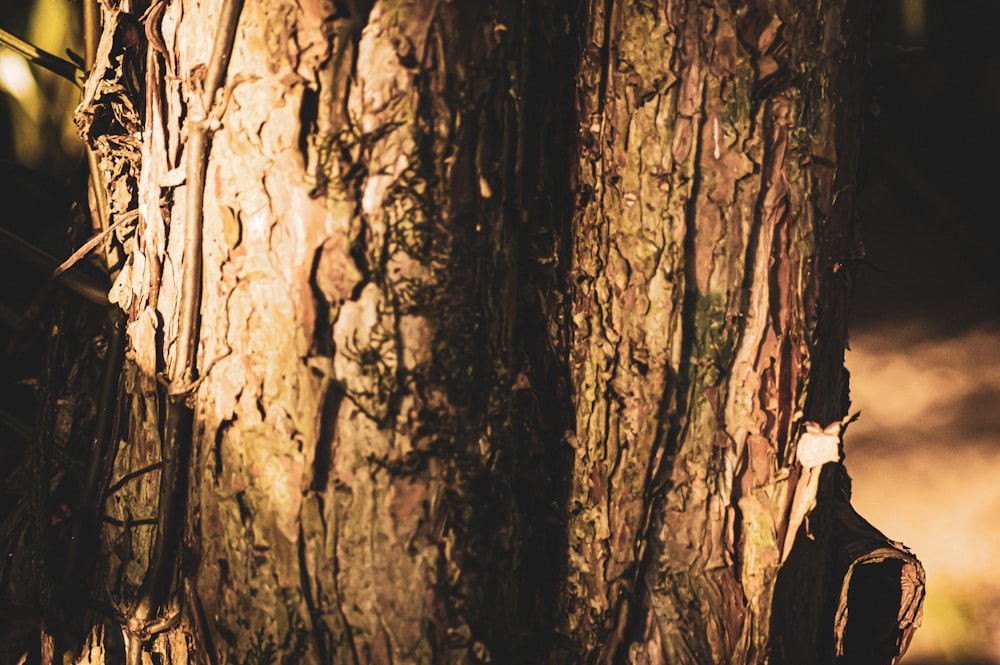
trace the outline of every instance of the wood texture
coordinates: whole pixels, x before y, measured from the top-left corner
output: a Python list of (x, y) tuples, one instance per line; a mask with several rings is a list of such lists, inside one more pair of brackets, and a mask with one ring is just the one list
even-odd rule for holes
[[(772, 601), (790, 489), (797, 479), (793, 443), (804, 420), (835, 421), (846, 411), (845, 318), (853, 264), (861, 255), (849, 209), (855, 156), (861, 13), (846, 2), (799, 3), (601, 2), (588, 3), (580, 76), (578, 197), (574, 231), (572, 371), (576, 412), (565, 627), (582, 652), (646, 663), (762, 662), (769, 646)], [(823, 589), (811, 590), (816, 607), (824, 604)]]
[[(191, 183), (183, 168), (192, 119), (208, 118), (211, 143), (205, 180), (202, 286), (191, 460), (180, 488), (187, 522), (169, 596), (182, 621), (143, 644), (165, 663), (702, 663), (831, 662), (845, 641), (833, 634), (850, 584), (835, 573), (849, 482), (837, 462), (816, 468), (816, 506), (805, 525), (786, 534), (789, 505), (800, 475), (794, 447), (805, 422), (838, 423), (847, 412), (846, 308), (861, 249), (851, 216), (866, 11), (865, 2), (618, 0), (492, 2), (281, 0), (246, 3), (221, 92), (206, 104), (202, 89), (219, 3), (175, 0), (148, 14), (143, 113), (126, 103), (126, 121), (142, 117), (141, 156), (109, 180), (114, 214), (138, 208), (138, 223), (117, 235), (126, 257), (111, 297), (128, 315), (128, 430), (115, 457), (113, 479), (139, 473), (109, 496), (103, 576), (123, 614), (141, 586), (153, 547), (152, 525), (131, 523), (157, 511), (165, 391), (158, 378), (185, 370), (178, 339)], [(871, 555), (912, 566), (900, 579), (922, 592), (922, 569), (892, 544), (865, 531)], [(860, 581), (867, 558), (839, 566)]]

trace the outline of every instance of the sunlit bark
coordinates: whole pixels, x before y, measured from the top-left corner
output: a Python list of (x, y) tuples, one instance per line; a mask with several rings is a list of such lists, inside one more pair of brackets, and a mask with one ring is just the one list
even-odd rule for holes
[[(199, 74), (208, 60), (219, 3), (174, 2), (152, 17), (167, 54), (149, 50), (138, 227), (128, 244), (129, 258), (113, 293), (129, 314), (131, 404), (128, 443), (115, 462), (118, 477), (159, 457), (164, 394), (155, 377), (175, 371), (185, 253), (183, 242), (191, 184), (183, 177), (190, 123), (206, 115), (212, 131), (204, 207), (203, 282), (197, 383), (190, 396), (196, 419), (186, 493), (170, 498), (185, 504), (184, 548), (173, 593), (185, 607), (185, 624), (144, 646), (160, 649), (192, 633), (194, 653), (217, 653), (220, 662), (432, 662), (469, 659), (520, 660), (522, 650), (541, 651), (554, 607), (557, 552), (540, 523), (558, 518), (539, 432), (545, 429), (532, 389), (548, 380), (526, 358), (527, 339), (546, 356), (542, 319), (519, 325), (522, 289), (536, 312), (541, 306), (537, 283), (552, 281), (551, 273), (519, 263), (551, 261), (554, 237), (523, 212), (525, 196), (539, 196), (540, 184), (525, 191), (523, 173), (543, 173), (524, 158), (542, 159), (552, 148), (523, 145), (532, 130), (525, 125), (526, 9), (513, 2), (468, 6), (428, 1), (410, 3), (246, 3), (224, 88), (211, 108), (199, 108)], [(155, 543), (154, 525), (128, 530), (130, 541), (106, 531), (114, 597), (140, 596)], [(114, 511), (155, 505), (160, 473), (155, 470), (115, 494)], [(550, 246), (547, 253), (520, 244), (523, 237)], [(566, 186), (555, 183), (544, 196), (559, 196)]]
[[(865, 3), (612, 2), (273, 1), (245, 3), (222, 88), (209, 105), (200, 101), (222, 1), (173, 0), (146, 13), (145, 97), (111, 107), (113, 147), (103, 149), (113, 216), (138, 208), (138, 223), (117, 233), (127, 257), (111, 295), (128, 316), (127, 422), (109, 479), (123, 479), (106, 502), (101, 583), (117, 606), (134, 653), (156, 650), (164, 663), (328, 662), (333, 663), (528, 662), (765, 663), (832, 661), (839, 580), (829, 572), (846, 479), (835, 463), (824, 467), (814, 526), (785, 534), (789, 502), (799, 475), (794, 446), (805, 421), (840, 422), (847, 410), (845, 313), (854, 262), (861, 257), (851, 213)], [(195, 382), (184, 386), (183, 321), (186, 229), (203, 223)], [(150, 596), (150, 562), (162, 555), (165, 501), (176, 502), (184, 517), (163, 600)], [(204, 122), (210, 142), (202, 222), (186, 205), (200, 185), (186, 166), (195, 123)], [(135, 6), (105, 12), (106, 48), (134, 54)], [(189, 451), (175, 449), (164, 431), (180, 387), (194, 413)], [(134, 611), (151, 597), (154, 617), (179, 616), (148, 631)], [(88, 136), (96, 145), (106, 117), (90, 108)], [(168, 483), (170, 462), (182, 462), (182, 478)], [(783, 540), (799, 536), (784, 568)], [(128, 65), (111, 57), (109, 80)]]

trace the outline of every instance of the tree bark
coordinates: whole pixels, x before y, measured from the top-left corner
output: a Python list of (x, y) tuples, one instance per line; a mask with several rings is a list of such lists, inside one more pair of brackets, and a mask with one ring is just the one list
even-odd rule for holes
[[(802, 531), (789, 522), (792, 497), (805, 472), (796, 462), (796, 442), (806, 422), (837, 423), (849, 409), (847, 374), (843, 367), (847, 306), (855, 263), (864, 255), (852, 219), (866, 18), (865, 3), (624, 3), (595, 1), (587, 5), (579, 79), (577, 201), (574, 229), (571, 369), (577, 423), (571, 441), (576, 453), (569, 507), (569, 570), (564, 595), (564, 627), (583, 654), (599, 654), (603, 662), (680, 663), (831, 662), (842, 649), (842, 634), (831, 629), (846, 564), (829, 559), (836, 521), (826, 513), (850, 498), (843, 467), (825, 469), (819, 486), (821, 507)], [(782, 567), (783, 542), (811, 529), (813, 549)], [(782, 577), (797, 580), (775, 598), (775, 584)], [(892, 557), (913, 566), (909, 553), (897, 546)]]
[[(138, 222), (117, 232), (125, 254), (111, 297), (128, 315), (127, 426), (110, 456), (101, 572), (136, 664), (156, 650), (162, 663), (624, 662), (673, 663), (833, 662), (851, 625), (836, 604), (869, 563), (895, 562), (915, 578), (920, 563), (844, 512), (850, 488), (839, 464), (824, 465), (810, 524), (789, 528), (789, 507), (800, 479), (816, 474), (796, 463), (796, 444), (808, 421), (832, 424), (847, 415), (846, 309), (860, 247), (852, 216), (865, 12), (862, 2), (529, 2), (273, 0), (243, 5), (231, 52), (222, 62), (212, 49), (225, 1), (178, 0), (154, 6), (137, 29), (139, 6), (126, 0), (104, 13), (105, 40), (79, 117), (108, 178), (111, 221), (138, 209)], [(145, 89), (141, 96), (125, 79), (144, 32)], [(204, 183), (192, 145), (205, 134)], [(192, 334), (184, 307), (199, 314)], [(782, 565), (784, 540), (796, 543)]]
[[(123, 192), (138, 186), (139, 225), (124, 241), (128, 256), (112, 294), (129, 315), (129, 434), (115, 461), (115, 478), (152, 466), (154, 470), (117, 489), (109, 505), (118, 523), (106, 529), (107, 573), (127, 621), (146, 588), (164, 537), (162, 524), (130, 525), (129, 510), (178, 500), (186, 513), (181, 571), (169, 584), (174, 592), (148, 617), (169, 615), (181, 601), (194, 652), (225, 662), (363, 662), (516, 661), (542, 657), (555, 604), (558, 547), (541, 525), (558, 517), (549, 468), (560, 456), (542, 448), (542, 405), (555, 399), (535, 396), (553, 370), (532, 370), (527, 353), (547, 363), (545, 323), (520, 320), (543, 307), (539, 284), (552, 281), (553, 222), (524, 211), (566, 194), (557, 171), (525, 160), (555, 159), (552, 146), (526, 144), (553, 122), (551, 109), (527, 127), (525, 87), (551, 71), (527, 78), (529, 14), (546, 15), (515, 2), (461, 6), (429, 1), (408, 3), (246, 3), (224, 86), (210, 106), (200, 100), (220, 3), (174, 2), (148, 15), (147, 89), (139, 182), (112, 180)], [(177, 492), (162, 492), (168, 459), (179, 454), (162, 428), (172, 398), (155, 377), (186, 371), (181, 353), (188, 226), (203, 223), (198, 377), (187, 398), (194, 412), (189, 468)], [(184, 172), (193, 127), (204, 116), (211, 131), (202, 223), (185, 203), (200, 185)], [(168, 662), (186, 662), (178, 630), (150, 642), (139, 629), (129, 640), (161, 651)], [(124, 6), (105, 15), (108, 35), (137, 8)], [(568, 67), (559, 83), (565, 90), (573, 78)], [(525, 190), (525, 173), (541, 180)]]

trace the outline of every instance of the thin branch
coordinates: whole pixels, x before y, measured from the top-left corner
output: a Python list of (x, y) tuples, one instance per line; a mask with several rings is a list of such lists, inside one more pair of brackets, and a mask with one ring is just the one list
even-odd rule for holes
[(128, 642), (126, 662), (130, 665), (140, 665), (143, 642), (154, 632), (154, 614), (165, 607), (170, 590), (176, 548), (180, 539), (177, 530), (181, 529), (187, 483), (187, 469), (193, 434), (193, 411), (186, 401), (187, 393), (195, 378), (201, 301), (204, 188), (210, 138), (208, 117), (217, 93), (224, 81), (244, 0), (224, 0), (201, 98), (192, 101), (201, 103), (201, 114), (188, 110), (188, 139), (185, 146), (187, 165), (184, 253), (176, 356), (167, 398), (159, 504), (155, 545), (132, 618), (127, 624)]
[(84, 37), (85, 45), (85, 52), (84, 57), (87, 68), (92, 68), (96, 60), (96, 56), (101, 34), (101, 14), (99, 0), (83, 0)]
[(105, 497), (111, 496), (131, 480), (158, 469), (162, 468), (162, 461), (160, 462), (155, 462), (146, 466), (126, 474), (112, 485), (108, 487), (104, 493)]
[[(61, 264), (58, 260), (34, 245), (5, 229), (0, 228), (0, 247), (5, 245), (18, 255), (47, 273), (54, 271)], [(95, 304), (105, 306), (109, 304), (107, 289), (103, 287), (97, 282), (76, 269), (69, 269), (58, 276), (55, 281)]]
[(124, 214), (112, 224), (96, 235), (92, 237), (78, 249), (65, 261), (56, 268), (52, 275), (53, 278), (59, 277), (63, 273), (71, 268), (83, 258), (92, 251), (111, 233), (116, 229), (128, 222), (134, 220), (138, 217), (138, 210), (133, 210)]
[(102, 515), (101, 519), (103, 522), (127, 529), (136, 526), (154, 525), (158, 523), (156, 518), (146, 518), (122, 520), (108, 515)]
[(195, 378), (197, 337), (201, 300), (202, 262), (202, 226), (207, 158), (210, 140), (208, 118), (217, 92), (223, 83), (231, 54), (238, 21), (242, 7), (242, 0), (225, 0), (210, 60), (207, 69), (201, 101), (201, 114), (191, 113), (188, 131), (185, 224), (184, 265), (176, 363), (172, 386), (191, 384)]

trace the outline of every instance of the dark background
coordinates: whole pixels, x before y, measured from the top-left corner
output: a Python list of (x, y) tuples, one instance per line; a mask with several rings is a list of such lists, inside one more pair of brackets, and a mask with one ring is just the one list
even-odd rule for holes
[[(873, 64), (870, 136), (865, 136), (867, 163), (862, 165), (859, 212), (869, 264), (861, 267), (852, 322), (855, 330), (907, 320), (920, 320), (939, 333), (955, 333), (974, 325), (996, 323), (1000, 317), (1000, 204), (1000, 45), (1000, 2), (985, 0), (896, 0), (883, 4), (871, 54)], [(907, 31), (904, 12), (918, 10), (925, 9), (924, 34)]]

